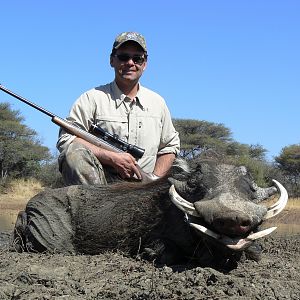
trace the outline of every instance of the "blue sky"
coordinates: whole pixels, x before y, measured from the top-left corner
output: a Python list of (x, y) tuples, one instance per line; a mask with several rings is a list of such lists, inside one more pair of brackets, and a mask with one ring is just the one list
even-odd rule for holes
[[(300, 144), (300, 1), (282, 0), (235, 0), (136, 1), (60, 0), (44, 1), (24, 0), (1, 1), (0, 12), (0, 83), (61, 117), (66, 117), (72, 104), (81, 93), (95, 86), (110, 82), (113, 78), (113, 71), (109, 65), (109, 56), (115, 36), (124, 31), (138, 31), (146, 37), (149, 54), (148, 66), (140, 83), (164, 96), (174, 118), (198, 119), (223, 124), (231, 130), (236, 141), (248, 144), (260, 144), (269, 151), (267, 155), (271, 161), (285, 145)], [(0, 102), (8, 102), (25, 117), (25, 124), (37, 131), (43, 144), (55, 151), (58, 128), (49, 118), (0, 91)]]

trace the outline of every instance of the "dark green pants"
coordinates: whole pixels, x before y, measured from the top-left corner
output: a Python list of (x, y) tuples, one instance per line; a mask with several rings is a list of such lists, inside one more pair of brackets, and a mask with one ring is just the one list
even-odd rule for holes
[(113, 169), (109, 168), (104, 168), (103, 166), (96, 157), (90, 150), (80, 143), (72, 142), (69, 146), (66, 151), (62, 152), (59, 157), (59, 167), (65, 183), (67, 185), (79, 185), (83, 184), (90, 185), (106, 185), (120, 180), (118, 176)]

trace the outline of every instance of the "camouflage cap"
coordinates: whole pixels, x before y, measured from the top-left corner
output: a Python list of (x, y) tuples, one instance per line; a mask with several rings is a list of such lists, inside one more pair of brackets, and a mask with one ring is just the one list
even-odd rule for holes
[(113, 45), (113, 49), (117, 49), (123, 44), (128, 41), (133, 41), (137, 43), (142, 47), (145, 52), (147, 52), (146, 42), (144, 37), (140, 34), (136, 32), (124, 32), (120, 34), (116, 37), (116, 38)]

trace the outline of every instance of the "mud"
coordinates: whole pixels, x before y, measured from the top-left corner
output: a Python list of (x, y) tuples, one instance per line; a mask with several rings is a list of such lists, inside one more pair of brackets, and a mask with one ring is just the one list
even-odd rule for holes
[(269, 237), (262, 242), (263, 250), (262, 260), (256, 262), (245, 259), (240, 262), (237, 267), (229, 272), (207, 268), (180, 266), (157, 268), (151, 262), (141, 260), (137, 257), (127, 257), (117, 252), (109, 252), (94, 256), (70, 256), (55, 254), (16, 253), (8, 250), (7, 243), (10, 235), (4, 232), (0, 236), (0, 299), (119, 299), (125, 300), (130, 299), (237, 299), (300, 299), (300, 234), (287, 237)]

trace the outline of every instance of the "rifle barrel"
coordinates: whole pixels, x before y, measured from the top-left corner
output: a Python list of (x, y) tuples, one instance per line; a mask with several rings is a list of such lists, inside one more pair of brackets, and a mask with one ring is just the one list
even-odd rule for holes
[(100, 139), (90, 133), (83, 130), (79, 128), (72, 124), (68, 121), (59, 117), (43, 108), (30, 101), (23, 97), (11, 91), (0, 84), (0, 89), (6, 93), (36, 109), (45, 114), (51, 117), (52, 122), (64, 129), (71, 134), (75, 135), (82, 138), (95, 145), (111, 151), (119, 153), (122, 152), (126, 152), (121, 149), (111, 144), (105, 140), (104, 139)]
[(19, 95), (18, 95), (6, 88), (2, 85), (0, 83), (0, 89), (6, 93), (16, 98), (32, 107), (49, 116), (52, 117), (52, 118), (56, 116), (52, 113), (39, 106), (23, 97)]

